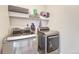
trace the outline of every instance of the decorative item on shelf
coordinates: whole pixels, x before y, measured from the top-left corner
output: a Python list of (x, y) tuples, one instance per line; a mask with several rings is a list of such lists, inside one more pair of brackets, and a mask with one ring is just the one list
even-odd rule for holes
[(27, 24), (27, 28), (29, 28), (29, 24)]
[(36, 16), (37, 14), (37, 9), (33, 9), (33, 15)]
[(35, 24), (33, 23), (31, 23), (31, 33), (35, 33)]
[(44, 11), (40, 12), (40, 15), (43, 17), (48, 18), (50, 16), (49, 12), (42, 12)]
[(39, 16), (37, 12), (37, 9), (33, 9), (33, 13), (28, 16), (31, 18), (39, 18)]

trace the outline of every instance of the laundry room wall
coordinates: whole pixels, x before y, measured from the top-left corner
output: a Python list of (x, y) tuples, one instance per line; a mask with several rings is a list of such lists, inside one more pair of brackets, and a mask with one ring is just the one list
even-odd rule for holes
[(9, 31), (10, 24), (9, 21), (8, 8), (8, 6), (6, 5), (0, 5), (0, 53), (1, 51), (2, 41), (4, 37), (6, 37), (8, 35)]
[(79, 53), (79, 45), (78, 47), (79, 43), (79, 6), (73, 6), (75, 5), (71, 6), (67, 5), (68, 6), (62, 6), (64, 5), (60, 6), (59, 5), (57, 6), (58, 5), (54, 6), (50, 5), (51, 6), (47, 6), (47, 10), (49, 11), (51, 15), (50, 16), (50, 20), (48, 25), (51, 29), (52, 30), (56, 30), (60, 32), (60, 53), (69, 53), (70, 54), (74, 53), (75, 55), (75, 53)]

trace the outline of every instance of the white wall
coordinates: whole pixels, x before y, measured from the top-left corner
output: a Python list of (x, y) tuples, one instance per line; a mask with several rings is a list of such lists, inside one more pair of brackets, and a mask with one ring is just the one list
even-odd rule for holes
[(9, 23), (8, 10), (8, 6), (2, 5), (0, 5), (0, 49), (1, 51), (2, 40), (4, 37), (8, 35), (9, 26), (10, 24)]
[(58, 30), (60, 33), (60, 45), (61, 53), (79, 53), (79, 45), (78, 47), (79, 43), (79, 6), (49, 6), (47, 7), (48, 11), (52, 14), (51, 15), (49, 23), (49, 27), (54, 30)]
[(11, 22), (11, 28), (16, 28), (14, 27), (22, 28), (22, 29), (27, 27), (27, 23), (28, 24), (30, 28), (32, 22), (33, 23), (34, 23), (36, 28), (37, 27), (39, 26), (39, 21), (37, 20), (32, 20), (34, 19), (30, 20), (23, 19), (15, 18), (10, 18)]

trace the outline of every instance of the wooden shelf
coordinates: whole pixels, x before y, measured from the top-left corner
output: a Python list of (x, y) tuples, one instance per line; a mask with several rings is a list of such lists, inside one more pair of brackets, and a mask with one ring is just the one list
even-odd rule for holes
[[(22, 16), (18, 14), (16, 14), (16, 13), (23, 13), (23, 14), (28, 14), (29, 13), (29, 10), (21, 7), (17, 7), (17, 6), (8, 5), (8, 11), (10, 11), (10, 12), (15, 12), (15, 14), (13, 13), (13, 15), (11, 14), (11, 15), (9, 15), (10, 18), (26, 19), (26, 20), (39, 20), (40, 21), (41, 20), (41, 21), (50, 21), (48, 19), (42, 19), (42, 18), (32, 18), (30, 17), (30, 18), (26, 17), (25, 15), (24, 16), (23, 15)], [(16, 14), (16, 15), (15, 14)]]
[(15, 6), (11, 5), (8, 5), (8, 11), (17, 12), (27, 14), (29, 13), (29, 10), (25, 8)]
[(39, 20), (46, 21), (50, 21), (48, 19), (44, 19), (38, 18), (29, 18), (25, 17), (13, 16), (8, 16), (11, 18), (17, 18), (29, 20)]

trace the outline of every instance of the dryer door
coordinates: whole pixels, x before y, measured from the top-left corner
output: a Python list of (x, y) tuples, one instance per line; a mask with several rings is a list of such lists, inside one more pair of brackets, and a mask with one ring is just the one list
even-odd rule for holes
[(47, 39), (47, 51), (48, 53), (54, 51), (58, 48), (59, 48), (59, 36), (57, 35), (54, 36), (53, 34), (52, 36), (48, 36)]

